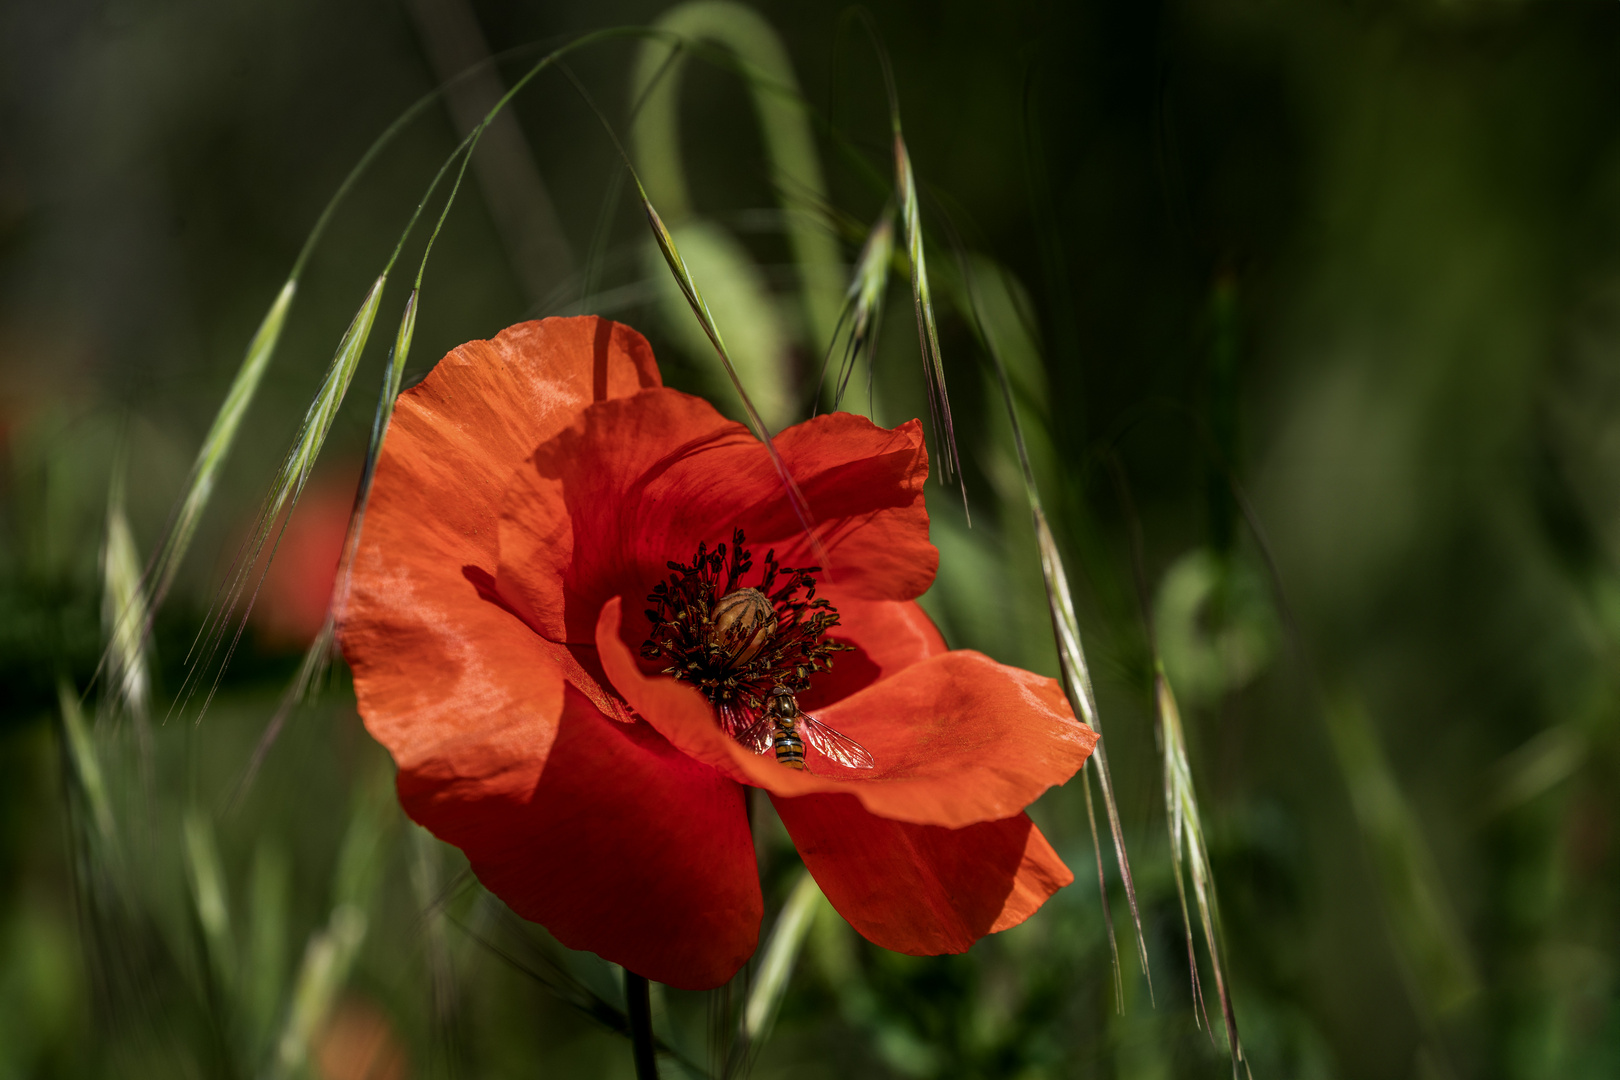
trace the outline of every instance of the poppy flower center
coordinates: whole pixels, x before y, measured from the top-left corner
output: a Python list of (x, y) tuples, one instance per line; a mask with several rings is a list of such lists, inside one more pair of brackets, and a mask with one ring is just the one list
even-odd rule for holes
[(753, 565), (742, 529), (735, 529), (731, 544), (718, 543), (712, 551), (701, 543), (690, 564), (669, 561), (670, 577), (656, 585), (647, 598), (652, 607), (645, 612), (654, 629), (639, 651), (645, 659), (666, 662), (661, 672), (696, 686), (715, 706), (762, 710), (775, 690), (804, 693), (814, 672), (830, 669), (833, 654), (851, 647), (824, 639), (827, 632), (840, 621), (837, 612), (826, 599), (815, 598), (817, 567), (793, 568), (777, 563), (773, 549), (767, 552), (758, 582), (745, 584)]

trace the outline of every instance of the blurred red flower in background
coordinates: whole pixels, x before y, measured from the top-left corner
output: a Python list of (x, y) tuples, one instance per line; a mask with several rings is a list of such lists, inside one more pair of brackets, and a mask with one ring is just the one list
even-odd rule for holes
[[(743, 786), (765, 788), (807, 866), (837, 910), (870, 941), (909, 954), (960, 952), (984, 935), (1022, 922), (1072, 876), (1022, 808), (1081, 767), (1095, 742), (1053, 681), (947, 645), (915, 602), (937, 570), (922, 493), (928, 461), (917, 421), (886, 431), (859, 417), (833, 413), (786, 430), (774, 441), (801, 489), (828, 565), (823, 573), (783, 569), (774, 586), (762, 578), (769, 566), (815, 561), (762, 444), (700, 399), (664, 388), (647, 342), (628, 327), (586, 316), (523, 324), (452, 351), (420, 385), (401, 396), (378, 472), (340, 633), (364, 721), (398, 763), (398, 793), (409, 816), (466, 853), (480, 880), (519, 914), (545, 925), (559, 940), (680, 988), (708, 988), (728, 980), (755, 950), (763, 908)], [(845, 769), (811, 751), (809, 771), (794, 770), (732, 736), (724, 696), (740, 709), (785, 682), (804, 710), (858, 742), (872, 757), (871, 769)], [(767, 566), (724, 582), (770, 593), (748, 637), (717, 645), (712, 628), (683, 639), (673, 628), (678, 615), (710, 628), (717, 592), (696, 588), (705, 556), (741, 529)]]
[(315, 638), (325, 620), (354, 502), (359, 470), (348, 464), (320, 472), (304, 489), (283, 532), (270, 534), (277, 547), (250, 615), (263, 643), (273, 648), (303, 649)]

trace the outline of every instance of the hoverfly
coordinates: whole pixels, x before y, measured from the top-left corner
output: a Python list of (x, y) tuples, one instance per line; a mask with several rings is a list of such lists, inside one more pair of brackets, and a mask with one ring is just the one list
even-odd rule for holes
[(796, 770), (805, 770), (805, 743), (831, 762), (852, 769), (872, 769), (875, 763), (872, 756), (863, 746), (799, 709), (794, 693), (779, 684), (770, 694), (761, 713), (756, 718), (737, 706), (727, 705), (720, 710), (729, 734), (744, 746), (761, 755), (774, 751), (777, 761), (784, 766)]

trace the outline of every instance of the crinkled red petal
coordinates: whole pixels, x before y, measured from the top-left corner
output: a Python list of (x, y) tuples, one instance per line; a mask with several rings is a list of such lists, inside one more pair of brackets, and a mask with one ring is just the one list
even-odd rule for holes
[(432, 770), (401, 771), (398, 781), (401, 802), (411, 817), (466, 853), (478, 878), (519, 915), (542, 924), (565, 946), (594, 952), (639, 974), (684, 989), (708, 989), (726, 982), (755, 951), (763, 908), (742, 788), (676, 750), (646, 724), (612, 723), (571, 686), (566, 690), (555, 739), (536, 780), (529, 788), (498, 791), (434, 775)]
[[(729, 542), (734, 528), (744, 528), (758, 568), (770, 548), (784, 565), (812, 565), (816, 558), (763, 446), (740, 425), (725, 420), (703, 400), (662, 388), (591, 406), (570, 429), (541, 445), (504, 495), (498, 587), (503, 598), (545, 637), (572, 643), (590, 643), (602, 604), (613, 595), (636, 597), (629, 619), (641, 618), (641, 599), (668, 574), (669, 561), (689, 562), (700, 543)], [(792, 427), (775, 438), (779, 453), (799, 487), (828, 560), (823, 576), (849, 597), (908, 601), (927, 589), (938, 565), (921, 493), (928, 466), (919, 423), (914, 421), (889, 432), (848, 414), (833, 414)]]
[(1073, 876), (1026, 814), (957, 829), (903, 823), (872, 815), (850, 795), (810, 795), (797, 798), (772, 797), (774, 804), (804, 862), (831, 903), (864, 937), (885, 948), (916, 956), (963, 952), (982, 936), (1017, 925), (1034, 913), (1056, 890), (1072, 882)]
[(340, 625), (340, 636), (365, 724), (404, 770), (423, 768), (498, 785), (511, 775), (531, 779), (544, 761), (560, 708), (563, 672), (578, 685), (590, 685), (563, 651), (538, 639), (520, 621), (493, 601), (499, 495), (535, 446), (571, 424), (590, 403), (659, 385), (659, 376), (649, 347), (636, 331), (594, 316), (520, 324), (487, 341), (473, 341), (450, 352), (420, 384), (400, 396), (380, 461)]
[(604, 672), (627, 703), (682, 751), (737, 780), (787, 797), (827, 792), (853, 794), (870, 813), (899, 821), (957, 827), (1015, 816), (1050, 786), (1064, 782), (1081, 767), (1096, 742), (1096, 734), (1076, 720), (1054, 680), (1000, 664), (976, 652), (952, 651), (917, 662), (816, 713), (818, 718), (867, 747), (877, 764), (871, 771), (842, 769), (810, 755), (811, 773), (786, 769), (770, 756), (754, 755), (720, 730), (710, 705), (697, 690), (666, 676), (644, 674), (621, 635), (621, 601), (616, 597), (603, 606), (597, 629), (597, 646)]

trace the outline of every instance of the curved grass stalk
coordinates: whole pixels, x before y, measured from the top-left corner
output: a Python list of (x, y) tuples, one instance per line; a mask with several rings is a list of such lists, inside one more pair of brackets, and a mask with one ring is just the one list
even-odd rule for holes
[(894, 191), (898, 202), (910, 271), (915, 312), (931, 416), (941, 469), (941, 480), (948, 485), (954, 481), (960, 489), (969, 526), (971, 521), (939, 344), (929, 276), (927, 270), (916, 178), (903, 132), (897, 90), (889, 58), (871, 16), (862, 9), (857, 13), (877, 52), (889, 107), (894, 163)]
[[(791, 68), (768, 24), (746, 8), (719, 0), (702, 0), (677, 7), (657, 25), (695, 43), (706, 38), (719, 41), (738, 54), (736, 68), (753, 90), (764, 123), (767, 146), (780, 175), (794, 181), (804, 202), (818, 206), (827, 203), (805, 117), (809, 112), (791, 76)], [(888, 57), (869, 18), (863, 15), (883, 69), (894, 141), (894, 190), (903, 224), (926, 384), (941, 481), (958, 486), (971, 523), (939, 342), (930, 279), (927, 268), (915, 175), (901, 128), (898, 101)], [(659, 88), (648, 96), (646, 114), (634, 129), (644, 205), (658, 202), (677, 223), (689, 209), (678, 146), (674, 88)], [(840, 272), (833, 238), (796, 215), (789, 230), (805, 279), (807, 305), (825, 305), (826, 314), (810, 316), (830, 350), (844, 317), (835, 298), (843, 283), (823, 280)], [(648, 47), (639, 64), (633, 87), (646, 89), (665, 68), (679, 64), (679, 56)], [(660, 246), (667, 260), (673, 238), (662, 224)], [(734, 385), (741, 385), (728, 354), (722, 358)], [(707, 334), (713, 319), (706, 309), (697, 313)], [(786, 77), (772, 77), (772, 70), (784, 72)], [(692, 293), (682, 284), (690, 305)], [(831, 303), (815, 299), (825, 293)]]
[(1436, 861), (1364, 707), (1349, 693), (1341, 691), (1325, 703), (1324, 714), (1336, 758), (1349, 791), (1352, 811), (1378, 886), (1387, 926), (1416, 1010), (1425, 1027), (1432, 1028), (1438, 1020), (1457, 1013), (1480, 993), (1480, 984), (1454, 909), (1448, 900)]
[[(453, 185), (426, 244), (413, 290), (385, 379), (384, 399), (375, 418), (365, 471), (368, 478), (373, 470), (404, 369), (421, 284), (429, 255), (459, 191), (478, 139), (514, 96), (543, 71), (574, 50), (611, 38), (647, 33), (637, 28), (616, 28), (583, 35), (543, 56), (507, 91), (441, 165), (405, 227), (393, 251), (342, 341), (258, 518), (252, 536), (237, 561), (232, 582), (210, 615), (210, 624), (202, 636), (203, 650), (187, 681), (193, 685), (183, 696), (187, 701), (195, 686), (195, 673), (208, 665), (241, 601), (248, 575), (257, 564), (272, 529), (284, 510), (290, 514), (310, 474), (366, 344), (386, 281), (433, 193), (458, 158), (461, 163)], [(335, 620), (329, 603), (326, 621), (306, 654), (290, 693), (266, 732), (272, 742), (292, 705), (301, 700), (329, 657)], [(358, 498), (345, 548), (347, 555), (358, 541), (358, 517), (363, 517), (364, 497), (369, 494), (369, 480)], [(245, 610), (223, 661), (228, 664), (246, 621)], [(200, 710), (205, 712), (217, 686), (217, 678)], [(257, 594), (257, 585), (245, 604), (249, 611)], [(263, 756), (256, 750), (255, 763)]]
[[(645, 106), (629, 133), (643, 184), (670, 220), (678, 224), (691, 212), (679, 146), (678, 101), (682, 56), (677, 50), (699, 42), (714, 42), (735, 55), (735, 68), (751, 93), (766, 153), (779, 190), (816, 206), (828, 202), (827, 189), (805, 104), (786, 49), (771, 24), (754, 9), (726, 0), (697, 0), (669, 8), (653, 26), (667, 36), (650, 41), (642, 48), (632, 75), (632, 100), (645, 98)], [(836, 239), (806, 213), (788, 213), (787, 236), (799, 272), (803, 311), (814, 340), (831, 343), (838, 321), (844, 271)]]
[(669, 229), (650, 200), (642, 181), (610, 122), (592, 97), (571, 71), (564, 68), (564, 72), (603, 127), (633, 180), (654, 240), (685, 300), (714, 349), (740, 401), (750, 426), (765, 448), (817, 562), (831, 582), (836, 575), (824, 546), (814, 530), (807, 503), (776, 447), (771, 434), (741, 379), (719, 329), (694, 277), (688, 268)]
[[(987, 332), (972, 267), (963, 259), (966, 316), (986, 355), (990, 358), (1009, 418), (1024, 488), (1032, 519), (1054, 638), (1057, 647), (1062, 685), (1077, 716), (1100, 736), (1087, 767), (1095, 764), (1116, 858), (1133, 921), (1140, 964), (1152, 995), (1151, 975), (1138, 902), (1100, 724), (1100, 718), (1064, 564), (1048, 522), (1024, 434), (1012, 385), (995, 336)], [(1119, 1006), (1123, 1009), (1123, 989), (1111, 920), (1109, 926)], [(1094, 843), (1098, 863), (1099, 885), (1107, 918), (1101, 848)], [(1088, 815), (1092, 813), (1089, 779), (1086, 784)], [(1091, 821), (1094, 840), (1096, 831), (1094, 816)]]
[(575, 49), (601, 40), (641, 32), (633, 28), (602, 31), (579, 38), (542, 58), (500, 98), (439, 169), (406, 226), (384, 271), (385, 275), (397, 259), (433, 192), (459, 157), (461, 163), (454, 182), (427, 241), (385, 371), (360, 482), (345, 537), (333, 591), (321, 628), (306, 650), (296, 676), (283, 695), (254, 752), (230, 802), (233, 807), (244, 797), (293, 710), (304, 700), (329, 665), (333, 652), (336, 624), (346, 607), (354, 556), (357, 551), (378, 460), (399, 393), (413, 338), (422, 284), (429, 258), (459, 191), (479, 139), (514, 96), (537, 75)]
[(217, 479), (264, 374), (272, 360), (304, 270), (337, 210), (380, 154), (398, 134), (437, 100), (450, 84), (423, 95), (392, 122), (367, 149), (330, 198), (304, 242), (288, 276), (249, 343), (245, 355), (193, 463), (184, 491), (148, 572), (150, 608), (154, 613), (167, 596), (215, 487)]
[(774, 444), (771, 434), (745, 388), (697, 283), (686, 266), (672, 236), (636, 178), (637, 187), (650, 228), (671, 272), (693, 312), (713, 346), (742, 404), (751, 426), (765, 448), (812, 549), (817, 564), (823, 568), (829, 581), (835, 580), (835, 569), (813, 526), (807, 502)]
[(108, 649), (97, 668), (97, 676), (110, 660), (117, 662), (113, 650), (134, 626), (143, 644), (152, 632), (151, 621), (169, 593), (214, 491), (219, 476), (269, 364), (273, 358), (305, 268), (336, 211), (376, 159), (395, 137), (449, 88), (448, 84), (424, 95), (398, 116), (370, 145), (327, 202), (310, 231), (287, 277), (250, 341), (242, 361), (191, 466), (185, 486), (165, 528), (164, 535), (143, 575), (122, 599), (114, 619)]
[[(335, 352), (321, 386), (309, 408), (261, 510), (231, 580), (210, 615), (210, 619), (191, 655), (195, 658), (180, 707), (195, 692), (200, 674), (211, 662), (241, 602), (248, 579), (284, 510), (291, 512), (315, 464), (369, 338), (387, 278), (386, 271), (375, 280)], [(263, 579), (261, 572), (225, 655), (222, 668), (229, 663)], [(203, 702), (198, 715), (206, 712), (219, 682), (215, 680)]]
[(413, 337), (419, 298), (419, 286), (411, 292), (391, 352), (374, 418), (369, 446), (341, 553), (333, 591), (321, 628), (305, 651), (298, 672), (278, 703), (277, 709), (263, 732), (231, 802), (234, 807), (246, 793), (294, 708), (303, 702), (328, 665), (333, 652), (336, 624), (346, 608), (350, 580), (381, 447), (393, 413)]

